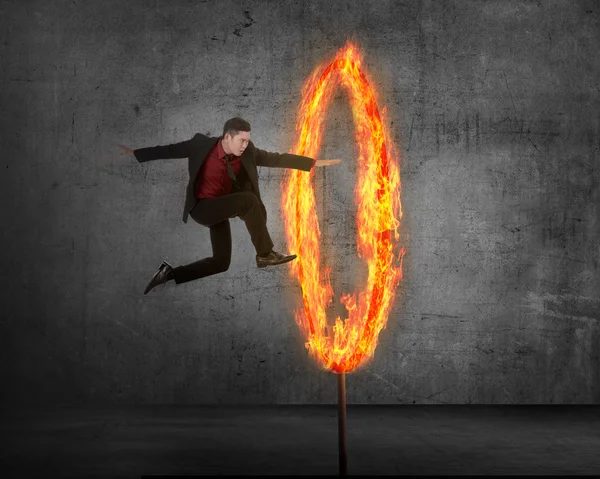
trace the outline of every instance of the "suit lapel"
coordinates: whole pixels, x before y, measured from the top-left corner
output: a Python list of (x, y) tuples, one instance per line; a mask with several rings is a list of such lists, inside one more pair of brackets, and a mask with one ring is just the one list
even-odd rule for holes
[(203, 142), (201, 148), (194, 157), (190, 157), (190, 163), (189, 167), (190, 177), (190, 182), (194, 182), (197, 175), (205, 160), (208, 153), (214, 146), (216, 144), (220, 137), (210, 137)]
[(246, 148), (246, 149), (240, 158), (243, 165), (248, 175), (248, 176), (252, 183), (253, 187), (257, 192), (259, 191), (258, 186), (258, 179), (256, 167), (254, 162), (253, 157), (250, 151), (250, 148)]

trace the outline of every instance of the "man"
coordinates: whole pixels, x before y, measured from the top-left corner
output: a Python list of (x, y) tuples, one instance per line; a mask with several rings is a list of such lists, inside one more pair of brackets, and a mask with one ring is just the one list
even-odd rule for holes
[(256, 263), (259, 268), (286, 263), (296, 258), (295, 254), (285, 255), (273, 250), (273, 244), (266, 226), (267, 213), (259, 192), (257, 166), (288, 168), (310, 171), (313, 166), (325, 166), (338, 163), (342, 160), (316, 160), (302, 155), (272, 153), (256, 148), (250, 140), (251, 125), (245, 120), (237, 117), (229, 120), (225, 123), (222, 137), (210, 137), (198, 133), (190, 140), (168, 145), (133, 149), (123, 145), (117, 145), (124, 151), (120, 154), (134, 156), (140, 163), (157, 159), (188, 158), (189, 181), (187, 187), (183, 219), (187, 223), (188, 214), (199, 224), (209, 228), (213, 255), (190, 264), (174, 268), (164, 260), (145, 288), (144, 295), (158, 285), (171, 280), (178, 284), (226, 271), (230, 265), (232, 242), (229, 219), (237, 216), (244, 221), (256, 251)]

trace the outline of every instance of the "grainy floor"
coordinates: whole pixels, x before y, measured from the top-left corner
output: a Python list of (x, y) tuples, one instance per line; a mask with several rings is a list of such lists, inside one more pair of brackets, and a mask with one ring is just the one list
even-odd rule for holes
[[(3, 477), (132, 477), (169, 475), (272, 474), (338, 475), (338, 449), (337, 406), (179, 406), (112, 408), (69, 408), (2, 410), (4, 444), (2, 449)], [(600, 406), (377, 406), (349, 405), (347, 409), (348, 475), (369, 474), (413, 475), (430, 474), (573, 474), (600, 475)]]

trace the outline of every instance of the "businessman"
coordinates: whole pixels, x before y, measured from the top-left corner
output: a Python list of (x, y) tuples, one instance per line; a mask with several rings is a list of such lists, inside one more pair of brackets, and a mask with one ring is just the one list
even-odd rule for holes
[(159, 285), (171, 280), (178, 284), (226, 271), (230, 266), (232, 243), (229, 218), (239, 217), (245, 224), (256, 252), (256, 263), (259, 268), (286, 263), (296, 258), (295, 254), (285, 255), (273, 250), (274, 244), (266, 227), (267, 212), (260, 195), (257, 166), (288, 168), (309, 171), (315, 166), (326, 166), (338, 163), (342, 160), (316, 160), (306, 156), (268, 152), (255, 147), (250, 138), (251, 124), (242, 118), (236, 117), (225, 121), (222, 137), (211, 137), (198, 133), (189, 140), (168, 145), (133, 149), (123, 145), (117, 145), (122, 149), (121, 155), (135, 156), (139, 163), (160, 159), (188, 158), (189, 177), (182, 219), (186, 224), (189, 215), (198, 224), (209, 228), (213, 255), (189, 264), (174, 268), (164, 260), (146, 286), (144, 294)]

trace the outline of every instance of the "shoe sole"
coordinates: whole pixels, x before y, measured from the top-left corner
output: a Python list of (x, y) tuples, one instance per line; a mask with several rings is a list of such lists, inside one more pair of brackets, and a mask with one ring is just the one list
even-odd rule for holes
[(152, 284), (156, 278), (164, 269), (164, 268), (168, 266), (172, 268), (170, 264), (165, 261), (159, 266), (159, 268), (157, 272), (156, 272), (147, 284), (144, 291), (144, 294), (146, 294), (153, 289)]
[(292, 255), (292, 256), (282, 261), (277, 263), (273, 263), (267, 264), (257, 265), (258, 268), (263, 268), (271, 266), (276, 266), (278, 265), (287, 263), (297, 258), (297, 255)]

